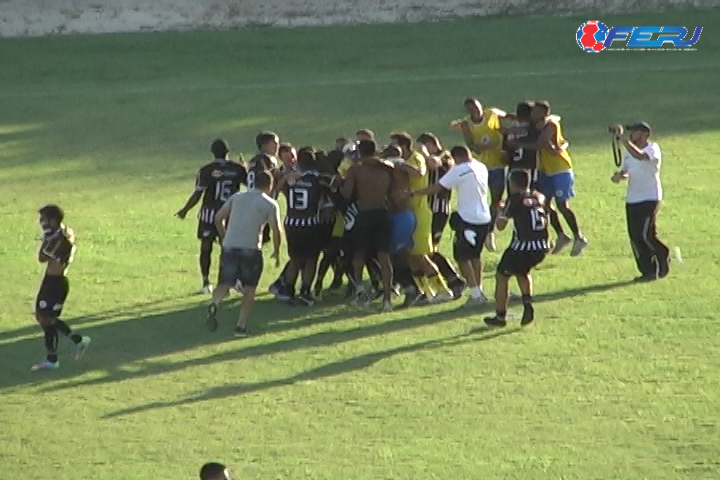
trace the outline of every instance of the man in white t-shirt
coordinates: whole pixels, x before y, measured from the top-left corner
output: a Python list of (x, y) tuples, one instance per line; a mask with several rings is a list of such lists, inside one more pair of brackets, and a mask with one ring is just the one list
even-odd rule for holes
[(651, 129), (647, 123), (642, 122), (626, 126), (630, 138), (621, 138), (624, 129), (619, 124), (613, 127), (614, 133), (624, 145), (627, 151), (624, 157), (619, 171), (613, 175), (612, 182), (617, 183), (627, 179), (626, 211), (628, 232), (636, 262), (641, 275), (634, 280), (641, 282), (653, 281), (669, 274), (669, 248), (657, 238), (656, 223), (657, 215), (662, 197), (662, 188), (659, 174), (662, 157), (659, 145), (650, 141)]
[(475, 160), (466, 146), (455, 146), (451, 151), (455, 164), (437, 183), (427, 188), (410, 193), (413, 195), (435, 195), (444, 190), (456, 189), (457, 211), (450, 215), (450, 225), (455, 233), (453, 248), (454, 257), (470, 288), (471, 296), (471, 303), (485, 303), (487, 299), (482, 290), (482, 272), (481, 255), (485, 239), (490, 230), (491, 215), (487, 199), (488, 185), (488, 171), (484, 164)]

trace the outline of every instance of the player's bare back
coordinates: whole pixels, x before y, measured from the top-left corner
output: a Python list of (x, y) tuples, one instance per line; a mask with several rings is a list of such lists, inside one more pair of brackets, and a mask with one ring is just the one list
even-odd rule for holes
[(385, 162), (375, 158), (363, 159), (361, 163), (353, 167), (354, 182), (357, 195), (357, 203), (359, 210), (371, 210), (388, 208), (388, 199), (392, 183), (393, 167), (389, 162)]

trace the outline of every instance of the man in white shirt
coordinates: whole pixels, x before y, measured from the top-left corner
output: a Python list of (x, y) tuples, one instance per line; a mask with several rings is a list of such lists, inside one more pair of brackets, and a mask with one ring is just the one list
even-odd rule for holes
[(413, 195), (435, 195), (444, 190), (456, 189), (457, 203), (457, 211), (450, 215), (450, 225), (455, 233), (453, 248), (454, 257), (471, 290), (471, 303), (485, 303), (487, 299), (482, 290), (482, 265), (480, 257), (486, 237), (490, 231), (491, 215), (487, 199), (488, 185), (488, 171), (485, 165), (475, 160), (466, 146), (455, 146), (451, 151), (455, 164), (436, 184), (410, 194)]
[(626, 211), (628, 231), (637, 266), (642, 275), (634, 280), (641, 282), (647, 282), (666, 277), (669, 272), (669, 248), (657, 238), (656, 223), (657, 215), (662, 197), (662, 188), (659, 174), (662, 157), (659, 145), (650, 141), (651, 129), (646, 122), (626, 126), (630, 138), (621, 138), (624, 129), (619, 124), (612, 128), (615, 134), (624, 145), (627, 151), (624, 157), (619, 171), (615, 173), (611, 179), (615, 184), (627, 179)]

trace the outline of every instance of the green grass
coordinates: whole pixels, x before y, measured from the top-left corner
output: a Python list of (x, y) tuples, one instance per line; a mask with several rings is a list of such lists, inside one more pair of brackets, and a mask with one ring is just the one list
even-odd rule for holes
[[(599, 17), (608, 24), (705, 26), (697, 52), (582, 53), (573, 40), (581, 18), (490, 19), (398, 26), (14, 39), (0, 40), (0, 263), (4, 279), (0, 295), (0, 478), (119, 479), (193, 478), (204, 460), (222, 459), (242, 478), (373, 479), (511, 479), (718, 478), (720, 471), (718, 279), (720, 216), (716, 180), (720, 119), (718, 10), (705, 12)], [(312, 310), (292, 309), (262, 296), (252, 322), (259, 335), (239, 342), (230, 337), (236, 304), (223, 311), (221, 331), (213, 335), (203, 329), (204, 298), (189, 294), (198, 286), (194, 219), (182, 223), (171, 217), (191, 191), (194, 172), (207, 158), (210, 139), (224, 135), (236, 150), (251, 153), (254, 134), (269, 127), (291, 142), (329, 147), (336, 136), (368, 126), (383, 136), (392, 129), (433, 130), (449, 145), (460, 140), (448, 127), (468, 94), (509, 110), (523, 98), (548, 98), (562, 117), (578, 172), (576, 210), (592, 245), (581, 258), (551, 257), (536, 271), (538, 325), (525, 333), (514, 327), (499, 333), (469, 333), (482, 316), (448, 305), (383, 315), (359, 315), (334, 299)], [(635, 272), (624, 228), (623, 189), (608, 182), (613, 170), (606, 125), (640, 118), (654, 125), (664, 153), (663, 176), (667, 198), (660, 219), (660, 234), (686, 257), (667, 280), (651, 285), (628, 285)], [(30, 312), (42, 269), (35, 261), (37, 207), (50, 200), (61, 204), (78, 236), (79, 252), (70, 272), (72, 287), (64, 319), (95, 341), (84, 361), (73, 363), (64, 350), (60, 371), (32, 375), (27, 368), (43, 356), (42, 341)], [(498, 254), (486, 254), (487, 290)], [(277, 273), (268, 268), (263, 285)]]

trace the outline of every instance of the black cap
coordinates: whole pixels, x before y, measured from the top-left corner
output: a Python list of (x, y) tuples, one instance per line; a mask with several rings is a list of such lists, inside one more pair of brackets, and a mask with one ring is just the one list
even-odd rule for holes
[(648, 123), (644, 122), (637, 122), (637, 123), (626, 125), (625, 128), (630, 131), (634, 130), (643, 131), (649, 134), (651, 134), (651, 128)]

